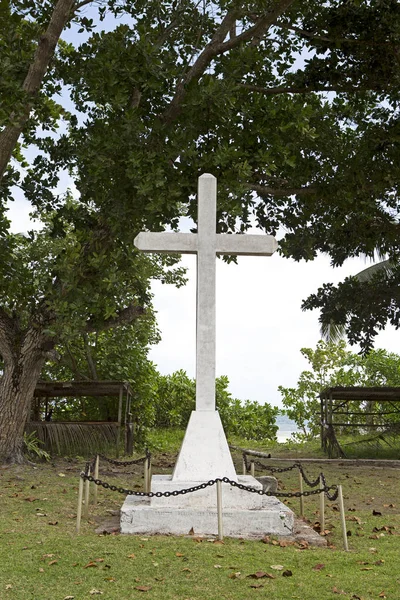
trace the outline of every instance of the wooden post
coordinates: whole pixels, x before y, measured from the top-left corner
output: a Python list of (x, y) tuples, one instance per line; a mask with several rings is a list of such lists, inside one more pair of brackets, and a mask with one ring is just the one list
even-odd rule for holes
[(148, 464), (147, 457), (146, 459), (143, 463), (144, 471), (144, 492), (147, 493), (148, 493), (148, 473), (147, 462)]
[(151, 488), (152, 472), (151, 456), (149, 456), (148, 459), (148, 491), (151, 492)]
[(242, 460), (243, 468), (243, 475), (247, 475), (246, 460), (246, 459), (244, 455)]
[(77, 518), (76, 529), (76, 533), (79, 534), (80, 530), (82, 511), (83, 489), (83, 487), (84, 483), (82, 477), (80, 477), (79, 480), (78, 497)]
[(217, 480), (216, 484), (217, 490), (217, 504), (218, 526), (218, 540), (222, 541), (223, 539), (223, 528), (222, 505), (222, 484), (220, 480)]
[(338, 496), (340, 512), (341, 522), (343, 536), (344, 550), (349, 552), (346, 524), (344, 510), (344, 504), (343, 499), (342, 486), (338, 484)]
[(151, 458), (147, 455), (146, 458), (144, 462), (144, 491), (148, 494), (151, 490), (151, 478), (150, 480), (151, 474)]
[[(86, 480), (85, 483), (85, 510), (84, 515), (85, 513), (85, 518), (88, 518), (89, 516), (89, 500), (90, 484), (89, 480)], [(87, 472), (87, 475), (90, 475), (90, 467)]]
[[(97, 479), (99, 478), (99, 456), (97, 453), (96, 458), (94, 472), (94, 478)], [(98, 486), (94, 483), (93, 482), (94, 488), (93, 493), (94, 491), (93, 501), (96, 506), (97, 504), (97, 500)]]
[[(304, 496), (301, 495), (300, 498), (300, 517), (303, 518), (304, 518)], [(300, 493), (303, 494), (303, 478), (302, 473), (303, 472), (299, 471), (299, 481)]]
[(120, 447), (121, 441), (121, 433), (122, 413), (123, 391), (123, 386), (120, 387), (119, 395), (118, 416), (117, 436), (116, 449), (116, 453), (117, 459), (119, 456)]
[(251, 461), (250, 470), (252, 478), (253, 477), (255, 476), (255, 465), (254, 461)]
[[(320, 501), (320, 531), (321, 535), (324, 535), (325, 527), (325, 492), (321, 491), (319, 495)], [(323, 490), (324, 486), (322, 477), (320, 477), (320, 489)]]

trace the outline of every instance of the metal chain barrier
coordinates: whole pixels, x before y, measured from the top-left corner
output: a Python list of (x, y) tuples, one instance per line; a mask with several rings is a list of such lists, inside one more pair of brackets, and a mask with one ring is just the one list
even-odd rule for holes
[[(324, 491), (331, 502), (337, 499), (337, 496), (337, 486), (327, 487), (325, 475), (321, 472), (315, 480), (311, 481), (306, 474), (301, 463), (294, 463), (292, 466), (283, 468), (271, 467), (262, 463), (259, 461), (253, 460), (253, 464), (272, 473), (281, 473), (288, 472), (294, 469), (298, 469), (303, 477), (304, 481), (308, 486), (313, 488), (320, 485), (322, 480), (323, 487), (313, 492), (297, 492), (293, 494), (296, 497), (300, 497), (313, 494), (318, 494)], [(243, 461), (248, 472), (250, 469), (250, 465), (247, 459), (247, 454), (243, 451)], [(333, 494), (330, 494), (331, 488), (336, 490)], [(281, 495), (277, 492), (271, 495), (279, 496)]]
[(146, 456), (143, 457), (135, 460), (127, 461), (120, 461), (106, 457), (105, 455), (99, 454), (98, 455), (101, 459), (106, 461), (107, 462), (117, 466), (128, 466), (140, 464), (144, 463), (145, 461), (150, 459), (151, 458), (151, 454), (147, 449), (146, 451)]
[[(335, 485), (328, 487), (325, 483), (323, 488), (310, 491), (298, 492), (269, 492), (246, 486), (238, 483), (227, 478), (217, 478), (196, 486), (180, 490), (161, 492), (140, 492), (113, 485), (89, 475), (87, 471), (81, 472), (80, 477), (85, 481), (91, 482), (98, 486), (126, 495), (131, 495), (141, 497), (156, 498), (183, 495), (201, 490), (214, 485), (219, 481), (228, 484), (241, 490), (256, 494), (274, 497), (297, 498), (304, 496), (318, 495), (325, 492), (330, 500), (335, 500), (337, 497), (337, 486)], [(334, 494), (329, 494), (332, 489)]]

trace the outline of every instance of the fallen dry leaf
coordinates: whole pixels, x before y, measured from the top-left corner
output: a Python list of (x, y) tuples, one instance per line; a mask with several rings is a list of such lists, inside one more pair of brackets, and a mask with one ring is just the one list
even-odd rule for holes
[(240, 572), (234, 572), (229, 575), (229, 578), (234, 579), (239, 579), (241, 574)]
[(189, 531), (188, 535), (189, 535), (193, 536), (195, 532), (194, 533), (194, 528), (192, 527)]
[(344, 593), (344, 590), (339, 590), (335, 585), (332, 589), (332, 592), (338, 594), (343, 595), (347, 595), (345, 591)]
[(315, 565), (312, 569), (314, 571), (320, 571), (325, 568), (325, 564), (321, 563), (319, 563)]
[(97, 568), (98, 566), (94, 561), (90, 561), (90, 562), (86, 564), (83, 568), (90, 568), (94, 567)]
[(142, 592), (147, 592), (152, 589), (151, 586), (135, 586), (134, 590), (135, 589)]
[(95, 589), (93, 589), (89, 592), (91, 596), (92, 595), (99, 595), (103, 594), (103, 592), (99, 590)]
[(68, 596), (67, 596), (62, 600), (74, 600), (74, 596), (70, 595)]
[(58, 561), (57, 560), (53, 560), (48, 563), (49, 566), (53, 565), (58, 564)]
[(271, 568), (275, 570), (283, 570), (284, 568), (284, 566), (282, 565), (271, 565)]
[(375, 516), (382, 516), (382, 513), (380, 511), (376, 511), (374, 508), (372, 511), (372, 515)]
[(291, 577), (293, 574), (291, 570), (287, 569), (288, 570), (283, 571), (282, 576), (285, 577)]
[(134, 553), (131, 554), (127, 556), (128, 558), (135, 559), (136, 557)]
[(249, 587), (255, 589), (262, 588), (264, 587), (263, 584), (259, 583), (253, 583), (255, 584), (250, 584)]
[(272, 575), (268, 573), (260, 571), (256, 572), (247, 576), (247, 578), (252, 578), (257, 579), (264, 578), (275, 579), (275, 576)]
[(218, 564), (216, 564), (215, 563), (214, 568), (218, 569), (222, 568), (222, 566)]
[(56, 522), (48, 522), (49, 525), (54, 526), (58, 525), (58, 521), (54, 521)]
[(182, 557), (185, 555), (182, 553), (177, 552), (176, 555), (178, 557)]

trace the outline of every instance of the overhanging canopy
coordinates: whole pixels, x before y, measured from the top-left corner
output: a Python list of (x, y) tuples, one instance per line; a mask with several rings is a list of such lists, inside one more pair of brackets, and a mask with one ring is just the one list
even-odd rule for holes
[(122, 381), (78, 381), (58, 382), (53, 381), (49, 382), (38, 382), (35, 389), (34, 397), (44, 397), (48, 398), (61, 397), (88, 396), (98, 397), (105, 396), (118, 396), (121, 391), (131, 395), (132, 391), (130, 384)]
[(356, 400), (361, 401), (365, 400), (386, 401), (400, 401), (400, 387), (380, 386), (371, 387), (353, 386), (337, 386), (327, 388), (320, 393), (320, 398), (323, 399), (328, 398), (334, 400)]

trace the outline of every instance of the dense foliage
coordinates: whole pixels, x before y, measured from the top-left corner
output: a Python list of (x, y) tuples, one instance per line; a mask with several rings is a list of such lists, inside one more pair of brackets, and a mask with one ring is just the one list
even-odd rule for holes
[[(229, 435), (236, 435), (249, 440), (275, 439), (278, 428), (275, 422), (279, 410), (267, 404), (263, 405), (247, 400), (244, 403), (237, 399), (233, 398), (228, 389), (229, 383), (227, 376), (223, 376), (216, 379), (216, 406), (221, 418), (225, 431)], [(167, 376), (159, 376), (157, 384), (157, 398), (155, 408), (155, 426), (160, 427), (175, 427), (185, 429), (191, 413), (195, 406), (195, 380), (189, 378), (183, 370)]]
[[(321, 419), (319, 394), (326, 388), (336, 386), (400, 386), (400, 356), (383, 350), (372, 350), (367, 356), (361, 356), (347, 350), (345, 342), (336, 343), (319, 341), (315, 350), (308, 348), (304, 348), (300, 351), (309, 363), (311, 369), (301, 372), (296, 388), (288, 388), (279, 385), (286, 414), (295, 421), (300, 429), (300, 437), (313, 437), (320, 433)], [(346, 405), (350, 412), (354, 409), (357, 413), (367, 409), (368, 403), (353, 402)], [(370, 416), (359, 414), (355, 417), (350, 415), (346, 417), (348, 422), (366, 423)], [(376, 424), (393, 421), (399, 422), (399, 417), (395, 415), (385, 416), (384, 421), (379, 421), (379, 416), (375, 418)], [(387, 407), (375, 401), (374, 406), (374, 413), (387, 412)], [(394, 403), (398, 408), (400, 415), (400, 403)]]
[[(0, 277), (0, 349), (5, 371), (0, 384), (0, 457), (9, 460), (20, 460), (23, 428), (35, 384), (50, 351), (63, 340), (131, 323), (151, 311), (148, 281), (153, 276), (180, 283), (182, 274), (169, 271), (175, 259), (145, 259), (135, 253), (132, 242), (138, 230), (176, 228), (181, 214), (195, 215), (196, 178), (203, 172), (212, 172), (219, 180), (218, 232), (244, 233), (254, 221), (265, 233), (285, 232), (280, 251), (298, 260), (314, 258), (318, 251), (329, 252), (334, 265), (362, 252), (372, 255), (377, 247), (394, 259), (399, 252), (398, 219), (399, 152), (398, 143), (399, 77), (398, 73), (399, 5), (395, 0), (372, 0), (368, 2), (269, 0), (194, 3), (190, 0), (99, 0), (14, 1), (0, 4), (0, 96), (0, 247), (2, 258)], [(10, 234), (5, 203), (15, 196), (18, 187), (46, 227), (25, 237)], [(397, 312), (397, 299), (393, 296), (389, 309)]]

